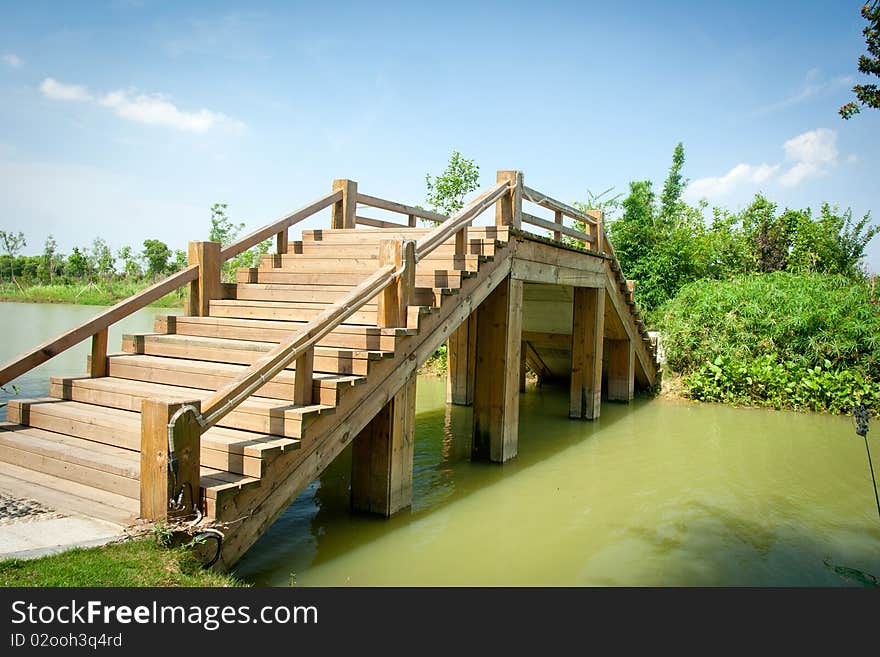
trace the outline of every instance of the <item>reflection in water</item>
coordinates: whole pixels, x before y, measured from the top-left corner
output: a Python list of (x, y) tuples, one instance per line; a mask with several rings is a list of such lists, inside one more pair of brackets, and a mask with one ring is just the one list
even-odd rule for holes
[(880, 573), (880, 531), (861, 446), (844, 418), (639, 399), (631, 405), (604, 404), (602, 417), (594, 423), (567, 420), (567, 390), (552, 387), (530, 388), (521, 398), (519, 457), (503, 466), (469, 462), (471, 409), (445, 405), (444, 381), (426, 376), (419, 381), (413, 507), (388, 520), (348, 512), (350, 451), (346, 451), (285, 513), (239, 564), (238, 575), (259, 585), (801, 585), (858, 585), (871, 579), (845, 573)]

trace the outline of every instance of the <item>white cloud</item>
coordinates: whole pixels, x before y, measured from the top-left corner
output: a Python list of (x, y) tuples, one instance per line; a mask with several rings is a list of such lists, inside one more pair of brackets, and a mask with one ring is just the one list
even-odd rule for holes
[(20, 68), (23, 63), (21, 59), (16, 55), (11, 53), (8, 53), (1, 56), (0, 58), (5, 64), (12, 68)]
[(785, 98), (759, 108), (750, 113), (751, 118), (773, 113), (802, 103), (815, 98), (828, 96), (835, 92), (851, 86), (855, 82), (855, 77), (851, 75), (843, 75), (825, 79), (818, 68), (813, 68), (807, 72), (801, 85)]
[(858, 156), (857, 155), (853, 153), (854, 154), (849, 154), (846, 159), (847, 164), (855, 164), (859, 162), (860, 161)]
[(216, 126), (224, 124), (239, 128), (241, 124), (232, 120), (223, 114), (203, 109), (193, 112), (182, 111), (164, 96), (160, 94), (145, 95), (121, 90), (108, 93), (98, 101), (101, 105), (112, 109), (120, 117), (140, 123), (172, 127), (178, 130), (203, 133)]
[(47, 78), (40, 84), (40, 89), (45, 97), (55, 100), (74, 101), (83, 102), (92, 100), (92, 97), (84, 86), (76, 85), (70, 85), (61, 83), (51, 78)]
[(244, 130), (244, 124), (221, 113), (203, 109), (191, 112), (181, 110), (164, 94), (143, 94), (133, 90), (117, 90), (95, 97), (83, 86), (60, 83), (52, 78), (46, 78), (40, 86), (41, 91), (47, 98), (66, 101), (93, 102), (100, 106), (110, 109), (121, 118), (139, 123), (169, 127), (187, 132), (204, 133), (216, 127), (222, 126), (237, 132)]
[(727, 195), (737, 187), (746, 183), (754, 183), (759, 184), (771, 179), (779, 169), (779, 165), (770, 165), (766, 164), (754, 165), (742, 163), (735, 166), (723, 176), (699, 178), (691, 182), (687, 189), (688, 197), (696, 199), (707, 197), (714, 197)]
[[(766, 164), (754, 165), (742, 163), (735, 166), (722, 176), (700, 178), (691, 182), (685, 192), (687, 198), (691, 200), (729, 195), (737, 189), (751, 184), (752, 186), (775, 181), (786, 187), (795, 187), (805, 180), (814, 177), (824, 175), (838, 162), (839, 154), (836, 143), (837, 135), (833, 130), (821, 128), (800, 134), (786, 141), (783, 146), (786, 157), (793, 164), (781, 174), (782, 164), (770, 165)], [(856, 156), (851, 154), (847, 161), (852, 162)]]

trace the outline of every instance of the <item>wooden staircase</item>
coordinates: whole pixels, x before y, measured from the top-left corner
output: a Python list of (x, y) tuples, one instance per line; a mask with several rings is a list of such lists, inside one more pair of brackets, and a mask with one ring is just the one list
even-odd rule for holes
[[(403, 227), (303, 231), (301, 241), (286, 242), (286, 224), (279, 254), (263, 255), (258, 267), (237, 271), (235, 284), (223, 286), (216, 298), (204, 299), (207, 313), (158, 317), (154, 333), (124, 335), (120, 353), (105, 354), (94, 346), (85, 377), (52, 377), (47, 398), (11, 400), (6, 423), (0, 424), (0, 473), (25, 480), (29, 471), (57, 490), (69, 485), (94, 489), (94, 502), (125, 511), (133, 521), (141, 512), (142, 425), (141, 410), (145, 400), (206, 403), (220, 391), (248, 376), (255, 363), (278, 350), (291, 335), (302, 333), (363, 286), (365, 279), (383, 269), (382, 246), (390, 241), (435, 239), (438, 229)], [(297, 357), (199, 435), (199, 490), (194, 504), (206, 519), (228, 528), (221, 564), (229, 568), (287, 506), (326, 466), (413, 378), (417, 369), (511, 273), (515, 242), (523, 237), (508, 226), (466, 227), (472, 218), (465, 217), (415, 266), (414, 285), (401, 326), (383, 327), (376, 296), (357, 307), (313, 344), (309, 362)], [(619, 286), (619, 268), (609, 261), (608, 272), (624, 307), (634, 310), (625, 285)], [(498, 192), (472, 214), (496, 201)], [(311, 363), (308, 370), (298, 371), (303, 362)], [(640, 340), (637, 349), (651, 349)]]

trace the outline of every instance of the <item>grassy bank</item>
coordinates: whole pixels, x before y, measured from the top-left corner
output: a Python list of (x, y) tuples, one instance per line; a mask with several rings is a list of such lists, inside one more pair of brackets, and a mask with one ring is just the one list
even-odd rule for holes
[[(59, 285), (37, 285), (20, 288), (12, 283), (0, 283), (0, 301), (9, 301), (39, 303), (65, 303), (87, 305), (112, 305), (137, 293), (149, 286), (151, 281), (113, 281), (96, 283)], [(180, 291), (170, 293), (150, 305), (158, 307), (181, 307), (185, 298), (185, 292), (182, 288)]]
[(839, 276), (777, 272), (737, 277), (728, 281), (699, 281), (686, 286), (654, 316), (663, 335), (668, 367), (681, 375), (682, 395), (703, 401), (849, 414), (856, 402), (880, 410), (880, 306), (873, 302), (867, 283)]
[(241, 582), (230, 576), (204, 570), (187, 549), (181, 547), (172, 549), (164, 547), (154, 538), (148, 537), (92, 548), (77, 548), (58, 554), (31, 560), (19, 560), (15, 559), (0, 561), (0, 586), (79, 587), (87, 586), (134, 587), (160, 587), (183, 586), (189, 587), (242, 586)]

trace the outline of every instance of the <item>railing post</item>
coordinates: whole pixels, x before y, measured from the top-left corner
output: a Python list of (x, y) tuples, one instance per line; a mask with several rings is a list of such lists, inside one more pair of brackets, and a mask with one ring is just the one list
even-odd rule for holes
[(220, 247), (219, 242), (191, 241), (188, 249), (189, 265), (199, 265), (198, 278), (189, 284), (189, 293), (187, 305), (187, 314), (191, 316), (208, 316), (211, 300), (222, 298)]
[[(184, 413), (177, 418), (173, 431), (173, 443), (177, 466), (176, 477), (169, 466), (170, 458), (168, 428), (169, 422), (180, 407), (186, 404), (200, 410), (201, 401), (171, 402), (154, 399), (143, 399), (141, 409), (141, 450), (140, 487), (141, 517), (154, 521), (166, 520), (170, 517), (180, 517), (191, 515), (200, 503), (200, 441), (201, 429), (192, 413)], [(183, 491), (182, 505), (181, 509), (172, 509), (171, 502)]]
[(635, 284), (635, 280), (629, 279), (626, 282), (627, 286), (629, 299), (634, 301)]
[(332, 191), (342, 191), (342, 199), (333, 205), (331, 221), (331, 229), (355, 229), (356, 223), (357, 183), (354, 181), (346, 179), (338, 179), (333, 181)]
[(91, 356), (89, 362), (90, 377), (94, 378), (103, 377), (107, 375), (107, 357), (108, 335), (108, 329), (104, 328), (93, 335), (91, 343)]
[(311, 405), (313, 402), (313, 391), (314, 356), (315, 352), (314, 346), (311, 346), (295, 359), (295, 369), (293, 403), (297, 405)]
[[(557, 210), (555, 212), (554, 221), (556, 224), (562, 226), (563, 224), (563, 215), (561, 211)], [(558, 231), (553, 231), (553, 237), (554, 241), (561, 241), (562, 234)]]
[(283, 230), (276, 234), (276, 255), (280, 256), (287, 254), (289, 246), (288, 239), (288, 234), (289, 228), (285, 227)]
[(595, 220), (595, 224), (592, 225), (590, 234), (593, 238), (593, 250), (604, 254), (604, 230), (603, 226), (604, 218), (604, 212), (601, 210), (588, 210), (587, 214)]
[(496, 182), (508, 181), (510, 185), (508, 192), (496, 202), (496, 226), (507, 226), (517, 229), (521, 229), (522, 213), (522, 199), (523, 177), (522, 171), (498, 170)]
[(405, 262), (405, 270), (379, 294), (377, 305), (377, 325), (384, 328), (405, 328), (407, 324), (407, 309), (411, 302), (415, 286), (415, 240), (383, 240), (380, 244), (380, 266), (392, 264), (399, 269)]
[(454, 256), (462, 256), (467, 254), (468, 232), (468, 226), (463, 226), (455, 235), (455, 247)]

